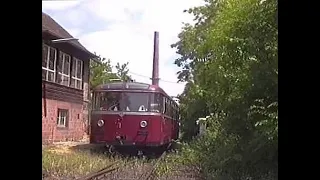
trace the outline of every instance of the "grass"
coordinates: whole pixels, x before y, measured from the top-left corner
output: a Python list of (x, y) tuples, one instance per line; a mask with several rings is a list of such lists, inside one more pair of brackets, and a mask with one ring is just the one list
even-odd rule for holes
[(169, 176), (173, 174), (178, 170), (179, 170), (179, 166), (183, 166), (184, 164), (183, 158), (184, 158), (181, 153), (182, 148), (182, 144), (180, 143), (175, 142), (173, 145), (173, 149), (176, 149), (167, 154), (166, 157), (162, 160), (160, 161), (158, 166), (156, 170), (157, 176), (160, 177), (166, 175), (164, 176)]
[(165, 158), (160, 161), (156, 169), (156, 173), (158, 177), (160, 177), (164, 175), (169, 175), (173, 173), (176, 169), (177, 164), (179, 156), (177, 153), (173, 152), (171, 154), (167, 154)]
[[(146, 170), (145, 168), (154, 163), (155, 159), (132, 158), (128, 159), (123, 157), (111, 157), (107, 155), (102, 153), (94, 152), (91, 150), (74, 150), (67, 146), (59, 147), (53, 146), (55, 147), (49, 147), (43, 148), (42, 153), (42, 168), (43, 172), (46, 176), (60, 179), (63, 178), (71, 179), (80, 177), (99, 170), (117, 161), (125, 163), (129, 160), (136, 160), (130, 167), (126, 173), (121, 175), (130, 177), (132, 176), (136, 176), (142, 173)], [(183, 165), (183, 158), (180, 151), (178, 152), (174, 152), (168, 153), (164, 159), (160, 160), (155, 172), (157, 177), (168, 176), (175, 174), (177, 167)]]
[(69, 147), (48, 147), (42, 149), (42, 169), (45, 176), (59, 178), (66, 178), (71, 179), (81, 177), (93, 172), (97, 171), (115, 162), (126, 163), (129, 159), (129, 161), (134, 160), (134, 161), (128, 170), (129, 172), (125, 172), (128, 176), (132, 176), (135, 174), (139, 175), (145, 171), (145, 164), (151, 164), (154, 160), (138, 158), (134, 157), (128, 158), (117, 156), (111, 157), (105, 154), (98, 150), (97, 151), (83, 150), (73, 150)]
[(117, 158), (112, 158), (102, 154), (102, 155), (91, 153), (88, 151), (72, 151), (62, 152), (56, 151), (52, 148), (44, 148), (42, 151), (42, 166), (43, 172), (50, 176), (61, 177), (76, 177), (83, 176), (91, 172), (97, 171), (110, 164), (114, 162)]
[(175, 150), (167, 155), (165, 159), (162, 162), (161, 160), (156, 172), (158, 177), (169, 177), (186, 178), (190, 178), (190, 177), (198, 179), (202, 179), (202, 176), (200, 168), (197, 164), (194, 158), (194, 154), (190, 152), (190, 147), (188, 144), (179, 142), (175, 144)]

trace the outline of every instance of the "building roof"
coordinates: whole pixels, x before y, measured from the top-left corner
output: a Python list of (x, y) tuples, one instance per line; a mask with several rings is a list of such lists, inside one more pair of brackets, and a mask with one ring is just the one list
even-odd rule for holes
[[(53, 19), (48, 15), (46, 13), (42, 12), (42, 31), (45, 32), (62, 39), (67, 38), (75, 38), (70, 34), (60, 25)], [(66, 42), (68, 43), (82, 51), (86, 53), (91, 57), (98, 57), (92, 53), (85, 48), (79, 41), (75, 40), (76, 41), (70, 41)]]

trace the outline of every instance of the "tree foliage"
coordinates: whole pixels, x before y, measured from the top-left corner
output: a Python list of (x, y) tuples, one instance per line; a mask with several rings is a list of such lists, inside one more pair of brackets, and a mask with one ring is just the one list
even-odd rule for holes
[(131, 81), (132, 79), (130, 75), (128, 75), (129, 71), (128, 67), (129, 63), (127, 62), (123, 64), (122, 65), (118, 62), (115, 67), (116, 67), (117, 71), (117, 75), (121, 80), (126, 81)]
[(90, 86), (92, 89), (101, 84), (111, 82), (111, 80), (117, 79), (121, 79), (122, 81), (126, 81), (131, 80), (131, 78), (128, 74), (129, 70), (128, 67), (128, 63), (124, 63), (124, 64), (117, 63), (115, 67), (117, 72), (113, 72), (112, 69), (111, 61), (110, 59), (106, 60), (107, 59), (99, 57), (91, 61), (90, 62)]
[(209, 125), (208, 132), (202, 140), (195, 143), (192, 153), (199, 153), (196, 158), (207, 176), (224, 177), (228, 179), (241, 179), (246, 177), (261, 178), (267, 176), (277, 176), (278, 134), (278, 50), (277, 39), (278, 35), (277, 16), (277, 1), (271, 0), (206, 0), (206, 5), (186, 10), (195, 16), (196, 25), (186, 24), (179, 36), (180, 40), (171, 46), (176, 48), (181, 57), (175, 60), (175, 64), (183, 69), (177, 73), (180, 81), (189, 81), (180, 99), (182, 121), (185, 138), (190, 138), (196, 130), (195, 122), (196, 118), (209, 116), (208, 121)]

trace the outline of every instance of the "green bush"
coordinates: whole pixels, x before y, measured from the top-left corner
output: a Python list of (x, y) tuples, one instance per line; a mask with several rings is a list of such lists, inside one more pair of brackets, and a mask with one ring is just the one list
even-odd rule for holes
[[(248, 178), (259, 179), (277, 179), (278, 167), (278, 51), (277, 1), (269, 0), (206, 0), (206, 5), (188, 10), (188, 12), (193, 14), (197, 23), (193, 25), (187, 24), (179, 36), (180, 40), (173, 46), (181, 56), (174, 62), (183, 69), (178, 73), (180, 80), (188, 82), (184, 92), (180, 96), (183, 138), (190, 141), (181, 151), (181, 161), (198, 166), (207, 179), (244, 179)], [(199, 117), (205, 117), (209, 114), (207, 131), (205, 136), (194, 139), (193, 137), (197, 129), (195, 122)]]

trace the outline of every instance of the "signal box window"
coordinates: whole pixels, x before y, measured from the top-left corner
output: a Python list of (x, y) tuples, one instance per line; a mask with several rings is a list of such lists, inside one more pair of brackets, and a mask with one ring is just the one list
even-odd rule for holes
[(83, 61), (80, 60), (76, 58), (73, 58), (72, 63), (72, 68), (71, 75), (72, 73), (71, 83), (71, 87), (78, 89), (82, 89), (82, 82), (83, 70), (82, 72), (83, 68)]
[(45, 44), (43, 44), (42, 61), (42, 79), (46, 81), (55, 82), (55, 80), (56, 70), (55, 72), (56, 60), (57, 51), (56, 49), (49, 46)]
[(58, 109), (57, 125), (58, 127), (62, 127), (63, 128), (67, 127), (68, 123), (68, 118), (69, 120), (68, 115), (69, 115), (68, 110), (64, 109)]
[(68, 86), (69, 86), (70, 82), (70, 64), (71, 56), (60, 51), (58, 65), (58, 77), (57, 82), (63, 85)]

